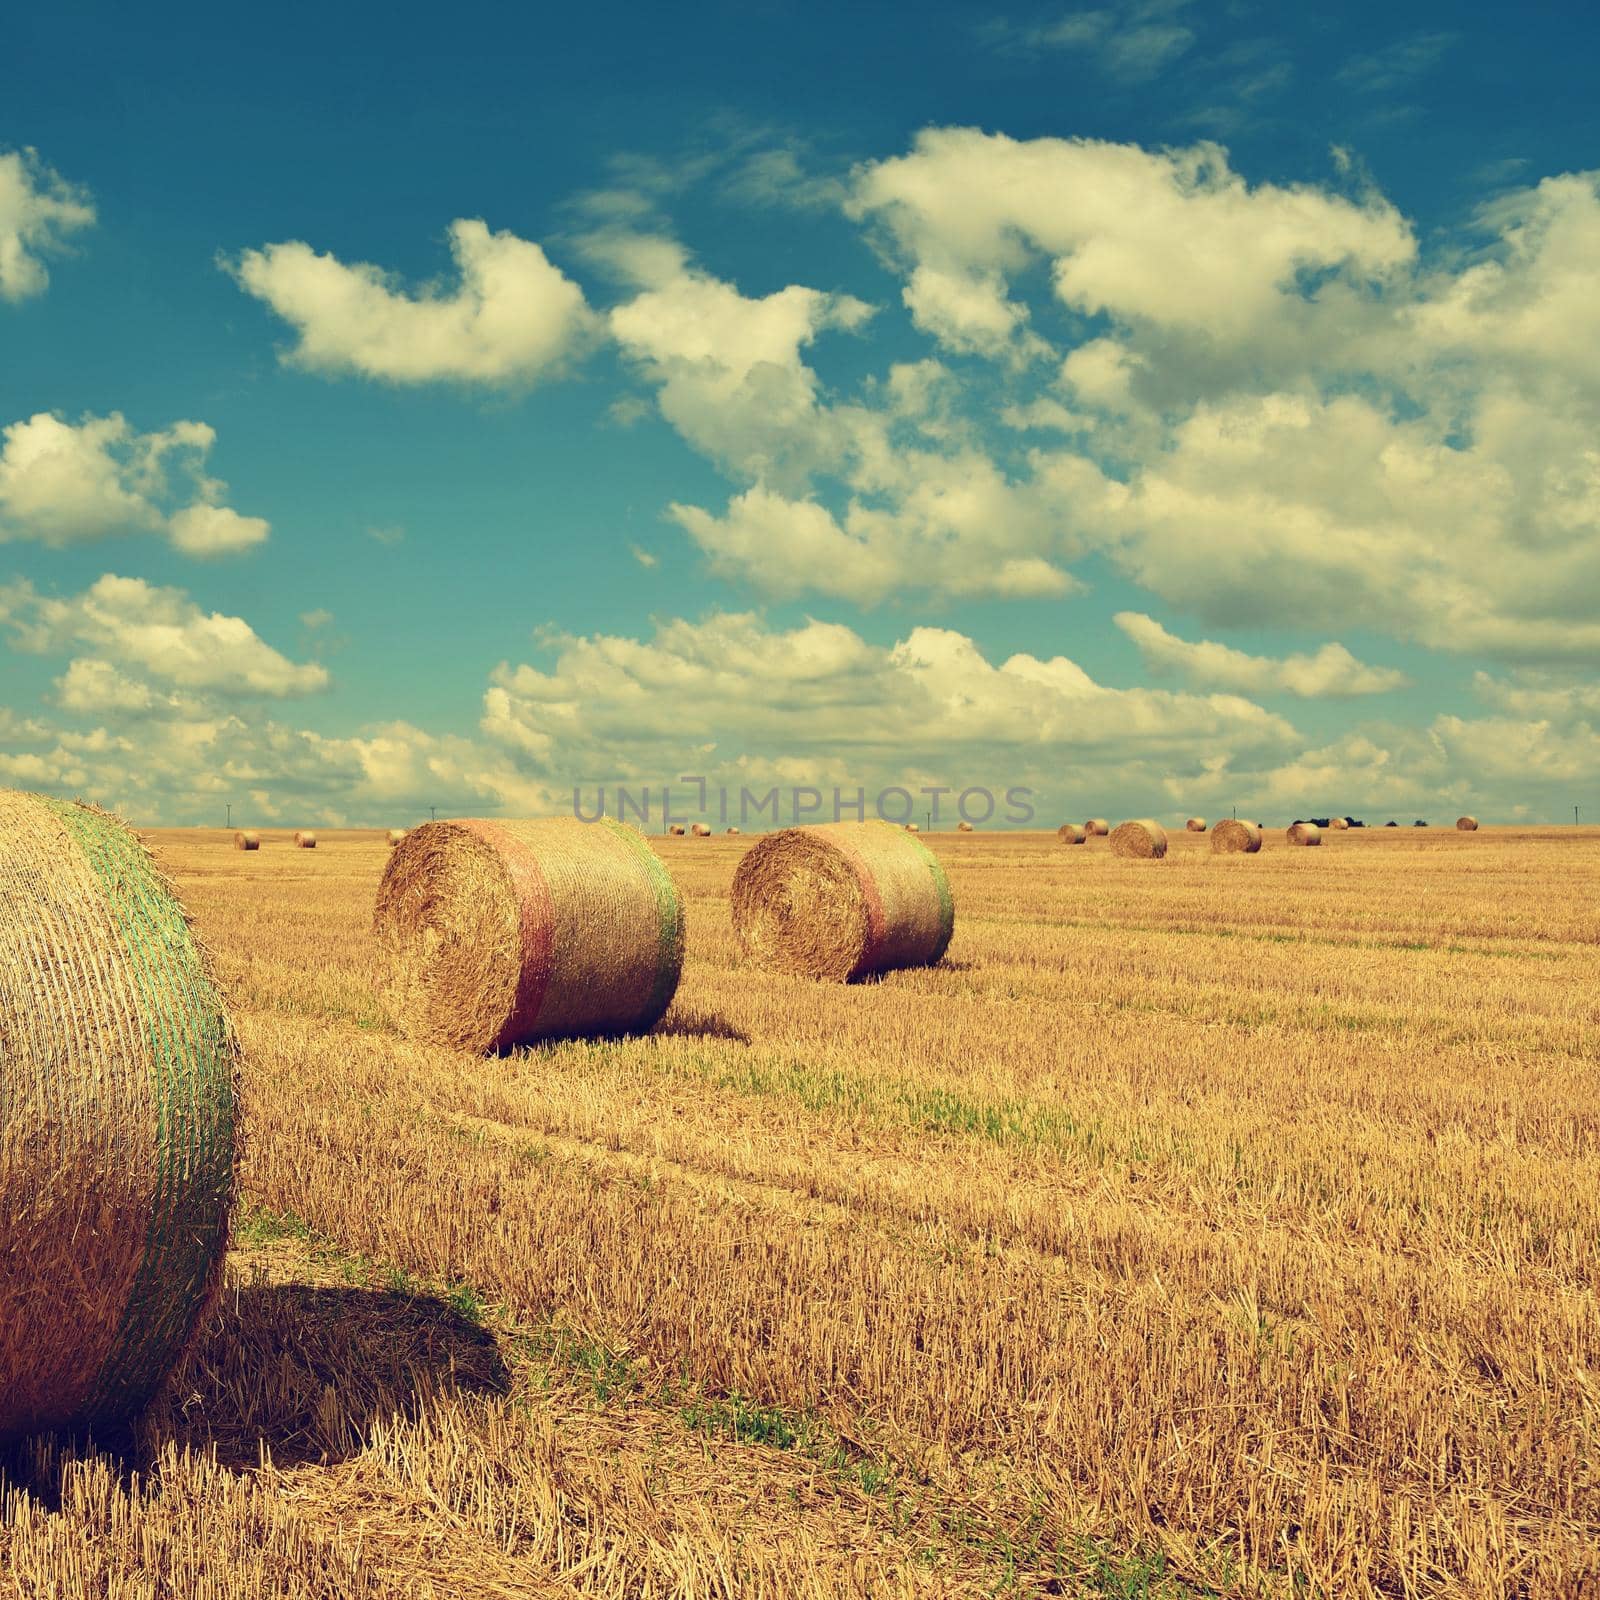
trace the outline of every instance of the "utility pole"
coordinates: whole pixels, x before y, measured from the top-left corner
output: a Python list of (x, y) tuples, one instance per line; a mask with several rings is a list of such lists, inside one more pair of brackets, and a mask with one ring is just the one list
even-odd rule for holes
[(430, 820), (436, 821), (436, 807), (430, 804)]
[(231, 830), (231, 803), (227, 803), (227, 813), (226, 828)]
[(1579, 825), (1579, 807), (1575, 804), (1573, 808), (1574, 810), (1574, 823), (1575, 827)]

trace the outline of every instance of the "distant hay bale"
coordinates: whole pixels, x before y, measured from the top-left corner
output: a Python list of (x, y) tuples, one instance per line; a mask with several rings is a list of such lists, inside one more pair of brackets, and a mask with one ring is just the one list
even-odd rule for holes
[(294, 844), (296, 848), (305, 849), (315, 849), (318, 843), (316, 832), (303, 830), (294, 832)]
[(391, 848), (403, 842), (406, 836), (406, 830), (400, 829), (389, 829), (386, 836), (387, 843)]
[(728, 835), (737, 835), (741, 834), (741, 829), (737, 826), (730, 826), (725, 830)]
[(392, 853), (378, 891), (373, 926), (386, 965), (385, 996), (403, 1031), (414, 1040), (478, 1052), (501, 1050), (543, 1038), (647, 1032), (661, 1018), (675, 993), (683, 961), (684, 919), (681, 896), (643, 835), (609, 818), (592, 823), (562, 817), (527, 821), (469, 819), (423, 823)]
[(260, 846), (260, 837), (258, 832), (241, 830), (235, 833), (234, 843), (236, 850), (244, 851), (259, 850)]
[(745, 959), (766, 970), (844, 982), (892, 969), (935, 964), (944, 956), (954, 929), (954, 905), (946, 875), (934, 856), (902, 827), (876, 821), (836, 823), (793, 828), (767, 835), (742, 858), (732, 885), (732, 918)]
[(686, 831), (682, 824), (670, 824), (668, 831), (670, 836), (684, 836)]
[(40, 1430), (110, 1430), (137, 1414), (170, 1374), (220, 1280), (233, 1189), (237, 1053), (223, 1003), (182, 908), (136, 835), (118, 819), (93, 807), (0, 790), (0, 1196), (0, 1443)]
[(1457, 819), (1455, 826), (1458, 831), (1477, 831), (1479, 824), (1475, 817), (1465, 814)]
[(1218, 822), (1211, 831), (1211, 848), (1214, 853), (1258, 853), (1262, 846), (1262, 835), (1260, 826), (1253, 822), (1229, 818)]
[(1347, 831), (1349, 827), (1349, 822), (1347, 818), (1343, 817), (1332, 817), (1329, 824), (1331, 830), (1336, 831)]
[(1320, 846), (1322, 842), (1322, 832), (1316, 823), (1307, 821), (1297, 821), (1286, 830), (1286, 838), (1289, 844), (1299, 846)]
[(908, 822), (903, 825), (905, 831), (912, 833), (920, 833), (920, 826), (914, 822)]
[(1168, 841), (1165, 831), (1158, 823), (1148, 818), (1121, 822), (1110, 835), (1110, 845), (1113, 855), (1131, 859), (1160, 859), (1167, 853)]
[(1077, 845), (1083, 844), (1087, 836), (1084, 825), (1069, 822), (1061, 825), (1057, 831), (1058, 840), (1063, 843)]
[(697, 822), (692, 825), (691, 831), (693, 836), (698, 837), (710, 837), (712, 831), (709, 825), (702, 822)]
[(1086, 821), (1084, 825), (1086, 836), (1109, 836), (1110, 826), (1106, 818), (1091, 818)]
[(975, 832), (973, 824), (965, 820), (961, 820), (958, 824), (957, 831), (965, 833)]
[(1185, 827), (1186, 831), (1192, 833), (1206, 833), (1208, 824), (1204, 818), (1196, 817), (1191, 817), (1186, 820)]

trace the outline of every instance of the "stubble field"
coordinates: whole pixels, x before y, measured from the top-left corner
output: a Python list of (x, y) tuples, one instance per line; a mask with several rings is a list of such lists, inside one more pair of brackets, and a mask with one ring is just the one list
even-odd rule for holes
[(213, 954), (245, 1047), (247, 1139), (230, 1287), (181, 1374), (121, 1458), (39, 1450), (14, 1465), (0, 1507), (0, 1595), (254, 1596), (1541, 1595), (1600, 1594), (1600, 830), (1369, 831), (1232, 859), (1181, 833), (1165, 862), (1131, 862), (1039, 835), (931, 835), (957, 896), (957, 932), (944, 965), (842, 990), (741, 969), (728, 923), (728, 888), (745, 839), (654, 841), (688, 899), (689, 955), (674, 1008), (651, 1038), (545, 1047), (486, 1061), (406, 1044), (379, 998), (367, 923), (387, 851), (377, 834), (325, 834), (313, 853), (270, 833), (253, 855), (206, 831), (150, 835)]

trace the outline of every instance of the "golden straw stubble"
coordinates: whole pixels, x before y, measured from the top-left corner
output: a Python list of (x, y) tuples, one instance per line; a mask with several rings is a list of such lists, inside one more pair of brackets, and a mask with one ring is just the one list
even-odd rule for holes
[(1110, 835), (1110, 846), (1114, 855), (1131, 859), (1160, 859), (1167, 853), (1168, 841), (1165, 831), (1160, 824), (1150, 819), (1136, 819), (1120, 823)]
[(1262, 835), (1260, 827), (1257, 823), (1240, 819), (1226, 818), (1216, 823), (1211, 831), (1211, 848), (1214, 853), (1230, 854), (1235, 853), (1258, 853), (1262, 846)]
[(640, 832), (606, 818), (590, 824), (571, 817), (535, 820), (466, 819), (420, 825), (392, 851), (377, 896), (373, 927), (385, 960), (385, 997), (404, 1033), (419, 1041), (479, 1052), (505, 1049), (541, 1038), (648, 1032), (667, 1010), (681, 973), (684, 945), (682, 896)]
[(934, 964), (943, 957), (953, 931), (954, 905), (945, 873), (930, 851), (902, 827), (875, 821), (799, 827), (769, 834), (744, 855), (734, 877), (731, 898), (733, 925), (745, 959), (767, 970), (843, 982), (891, 969)]

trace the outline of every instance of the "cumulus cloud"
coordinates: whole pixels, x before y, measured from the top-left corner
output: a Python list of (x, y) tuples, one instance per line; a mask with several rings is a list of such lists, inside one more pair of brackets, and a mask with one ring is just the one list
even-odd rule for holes
[(296, 330), (299, 341), (287, 358), (299, 366), (331, 374), (351, 373), (401, 384), (444, 380), (495, 386), (524, 385), (556, 372), (579, 350), (595, 325), (581, 288), (550, 262), (539, 245), (507, 232), (492, 232), (482, 220), (458, 219), (449, 226), (449, 242), (458, 280), (452, 285), (431, 284), (411, 293), (393, 275), (370, 263), (347, 264), (298, 240), (249, 249), (224, 264), (242, 288), (265, 303)]
[(49, 282), (43, 257), (63, 249), (66, 237), (95, 223), (95, 211), (85, 190), (69, 183), (41, 162), (33, 149), (0, 152), (0, 299), (14, 303), (43, 293)]
[(25, 582), (0, 588), (0, 625), (8, 626), (18, 647), (37, 653), (87, 648), (90, 666), (75, 664), (60, 687), (63, 694), (147, 704), (122, 669), (131, 669), (179, 690), (202, 690), (218, 695), (281, 697), (306, 695), (328, 687), (328, 670), (317, 663), (296, 664), (264, 642), (243, 618), (202, 611), (181, 589), (156, 587), (141, 579), (106, 574), (81, 595), (63, 599), (42, 595)]
[(180, 421), (155, 432), (139, 433), (122, 415), (88, 416), (75, 425), (54, 414), (41, 412), (0, 429), (0, 541), (32, 539), (53, 547), (139, 532), (163, 534), (185, 554), (208, 557), (252, 548), (270, 536), (266, 519), (242, 515), (220, 502), (227, 486), (203, 470), (216, 435), (204, 422)]
[(1120, 612), (1112, 620), (1137, 645), (1148, 668), (1159, 675), (1177, 675), (1196, 685), (1249, 695), (1285, 693), (1302, 698), (1350, 698), (1387, 692), (1406, 686), (1410, 681), (1401, 671), (1362, 664), (1343, 644), (1328, 641), (1312, 654), (1294, 653), (1282, 658), (1255, 656), (1213, 640), (1187, 641), (1169, 632), (1151, 617), (1137, 612)]

